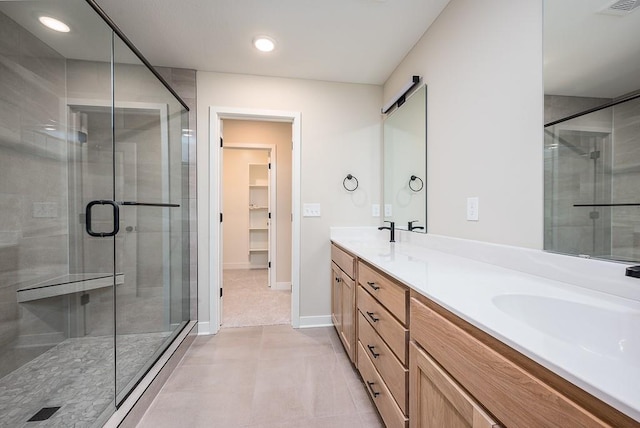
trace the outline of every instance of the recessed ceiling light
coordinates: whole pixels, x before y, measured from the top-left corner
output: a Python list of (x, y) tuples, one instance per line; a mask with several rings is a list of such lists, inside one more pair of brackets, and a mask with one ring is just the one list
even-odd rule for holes
[(56, 31), (65, 33), (70, 32), (70, 27), (61, 21), (51, 17), (45, 16), (41, 16), (37, 19), (45, 26), (51, 29)]
[(258, 36), (260, 37), (256, 37), (253, 41), (254, 46), (259, 50), (263, 52), (270, 52), (274, 50), (275, 46), (275, 41), (272, 39), (268, 37), (264, 36)]

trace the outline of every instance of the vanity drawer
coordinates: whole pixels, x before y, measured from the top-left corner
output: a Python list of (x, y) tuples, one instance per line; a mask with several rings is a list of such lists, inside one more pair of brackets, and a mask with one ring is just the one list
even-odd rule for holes
[(396, 403), (389, 390), (381, 378), (379, 374), (370, 360), (361, 344), (359, 342), (358, 357), (358, 368), (362, 377), (369, 394), (374, 402), (387, 428), (408, 427), (408, 420)]
[(347, 275), (353, 279), (355, 279), (355, 258), (351, 255), (334, 244), (331, 244), (331, 257), (332, 261), (338, 265)]
[(408, 371), (396, 357), (390, 349), (365, 319), (362, 313), (358, 312), (359, 320), (359, 340), (362, 346), (379, 373), (392, 394), (403, 413), (408, 414), (407, 396), (408, 378)]
[(359, 286), (357, 298), (358, 308), (363, 316), (394, 353), (403, 365), (407, 366), (407, 355), (408, 337), (409, 331), (401, 324), (361, 286)]
[(408, 318), (408, 289), (363, 263), (359, 261), (358, 266), (358, 282), (403, 324), (406, 325)]

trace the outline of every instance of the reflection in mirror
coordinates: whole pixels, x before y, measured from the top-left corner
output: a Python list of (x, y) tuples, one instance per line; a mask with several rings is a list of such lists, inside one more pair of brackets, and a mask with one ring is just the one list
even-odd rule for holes
[(426, 233), (426, 108), (426, 86), (422, 86), (409, 97), (404, 104), (390, 114), (384, 121), (384, 220), (395, 222), (397, 228)]
[(544, 153), (545, 201), (544, 249), (556, 252), (624, 261), (640, 261), (640, 195), (637, 191), (640, 181), (640, 46), (636, 43), (640, 35), (640, 8), (633, 8), (634, 2), (618, 2), (613, 5), (611, 0), (545, 0), (544, 52), (545, 104)]

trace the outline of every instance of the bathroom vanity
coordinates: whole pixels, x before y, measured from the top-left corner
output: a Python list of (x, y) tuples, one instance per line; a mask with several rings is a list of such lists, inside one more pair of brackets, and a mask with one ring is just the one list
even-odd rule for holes
[[(334, 228), (332, 232), (332, 258), (335, 266), (337, 254), (353, 261), (356, 294), (333, 301), (334, 309), (339, 306), (341, 314), (354, 314), (348, 321), (355, 323), (349, 348), (345, 345), (387, 427), (467, 426), (472, 427), (640, 427), (640, 323), (640, 304), (632, 288), (639, 285), (624, 276), (624, 265), (449, 238), (402, 233), (397, 243), (385, 242), (386, 235), (374, 229)], [(576, 280), (591, 285), (587, 279), (581, 281), (580, 275), (589, 275), (593, 284), (604, 282), (597, 276), (619, 271), (620, 279), (610, 280), (608, 285), (622, 297), (570, 283), (569, 271), (583, 265), (582, 273), (574, 275)], [(341, 334), (345, 322), (343, 318), (336, 327)]]

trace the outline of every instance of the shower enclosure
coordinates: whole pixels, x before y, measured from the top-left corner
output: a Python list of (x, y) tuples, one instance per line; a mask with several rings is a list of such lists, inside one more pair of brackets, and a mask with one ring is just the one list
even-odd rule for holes
[[(190, 320), (188, 152), (189, 129), (188, 108), (90, 0), (0, 1), (0, 426), (45, 426), (102, 426)], [(45, 27), (37, 20), (44, 15), (66, 22), (71, 31), (60, 33)]]
[[(640, 195), (637, 190), (640, 184), (640, 94), (631, 94), (620, 100), (602, 100), (604, 106), (555, 121), (545, 126), (545, 231), (544, 241), (545, 249), (556, 252), (624, 261), (640, 261)], [(571, 103), (571, 97), (564, 97), (565, 104)]]

